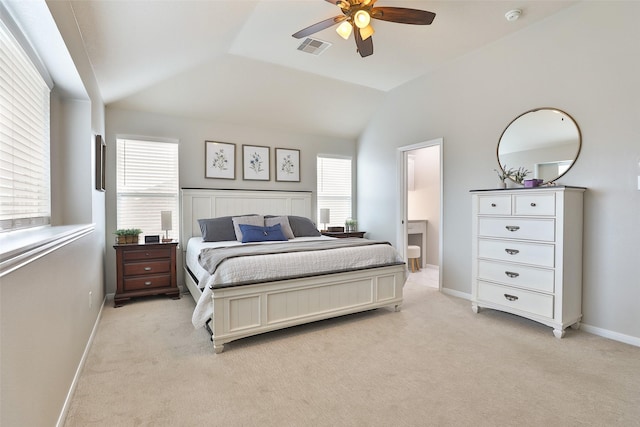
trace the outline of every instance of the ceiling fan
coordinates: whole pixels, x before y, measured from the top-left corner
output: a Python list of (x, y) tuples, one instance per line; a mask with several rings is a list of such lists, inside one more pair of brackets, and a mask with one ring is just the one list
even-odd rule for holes
[(292, 36), (299, 39), (310, 35), (340, 23), (336, 31), (343, 38), (347, 40), (353, 30), (358, 53), (363, 57), (373, 55), (373, 44), (372, 37), (374, 30), (370, 23), (371, 18), (386, 21), (406, 24), (423, 25), (430, 25), (435, 17), (435, 13), (427, 11), (400, 7), (374, 7), (376, 0), (324, 0), (330, 3), (337, 5), (341, 10), (343, 14), (316, 23), (293, 34)]

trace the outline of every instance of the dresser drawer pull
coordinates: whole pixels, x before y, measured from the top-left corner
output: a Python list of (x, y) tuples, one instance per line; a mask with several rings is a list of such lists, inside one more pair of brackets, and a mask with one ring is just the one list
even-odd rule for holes
[(147, 256), (149, 256), (151, 255), (147, 252), (146, 251), (145, 256), (149, 257)]
[(504, 294), (504, 297), (509, 301), (514, 301), (518, 300), (518, 297), (516, 296), (511, 295), (507, 294)]
[(530, 204), (531, 207), (536, 207), (536, 203), (532, 202)]
[(153, 269), (150, 267), (145, 267), (144, 270), (146, 271), (150, 271)]
[(508, 277), (513, 278), (517, 278), (519, 275), (519, 273), (515, 272), (505, 271), (505, 273)]
[(521, 228), (518, 226), (512, 226), (508, 225), (504, 227), (509, 231), (512, 232), (518, 231)]
[(148, 281), (144, 282), (145, 287), (146, 286), (148, 286), (152, 285), (152, 282), (151, 281)]
[(515, 255), (519, 253), (519, 250), (515, 249), (511, 249), (507, 248), (504, 250), (510, 255)]
[(491, 203), (491, 207), (496, 207), (496, 204), (495, 203)]

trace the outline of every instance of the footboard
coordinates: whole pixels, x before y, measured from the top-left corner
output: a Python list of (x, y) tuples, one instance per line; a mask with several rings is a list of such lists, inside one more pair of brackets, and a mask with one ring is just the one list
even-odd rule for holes
[(406, 265), (398, 265), (347, 272), (228, 288), (214, 289), (212, 298), (214, 317), (211, 327), (214, 352), (222, 353), (225, 343), (249, 336), (315, 321), (392, 305), (398, 311), (403, 299), (402, 291), (406, 276)]

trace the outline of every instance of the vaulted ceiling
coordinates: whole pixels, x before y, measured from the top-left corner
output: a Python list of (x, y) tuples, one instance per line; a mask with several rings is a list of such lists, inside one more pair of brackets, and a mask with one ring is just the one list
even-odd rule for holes
[[(518, 31), (568, 7), (576, 1), (501, 0), (497, 1), (410, 1), (378, 0), (377, 6), (407, 7), (432, 11), (437, 15), (432, 25), (420, 26), (374, 20), (374, 55), (363, 59), (357, 54), (353, 36), (348, 40), (340, 39), (333, 26), (311, 36), (332, 44), (329, 48), (317, 56), (297, 50), (301, 41), (290, 36), (295, 32), (319, 21), (342, 14), (338, 7), (325, 0), (265, 0), (135, 1), (83, 0), (70, 2), (105, 103), (123, 108), (204, 120), (356, 139), (388, 91), (426, 74), (459, 57)], [(522, 16), (517, 21), (507, 21), (504, 14), (511, 9), (522, 9)]]

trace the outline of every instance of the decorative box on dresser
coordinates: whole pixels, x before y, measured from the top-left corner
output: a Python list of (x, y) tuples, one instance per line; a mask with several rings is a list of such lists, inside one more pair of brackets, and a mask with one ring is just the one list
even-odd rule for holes
[(551, 327), (556, 338), (562, 338), (567, 327), (579, 328), (581, 319), (582, 279), (583, 194), (585, 189), (580, 187), (552, 186), (548, 187), (472, 191), (473, 208), (472, 239), (472, 308), (477, 314), (481, 307), (495, 309), (525, 317)]
[(114, 306), (118, 307), (131, 298), (135, 297), (164, 294), (174, 299), (179, 299), (179, 290), (177, 286), (176, 265), (176, 253), (177, 241), (167, 243), (141, 244), (128, 244), (114, 245), (116, 252), (117, 274), (117, 288), (114, 300)]

